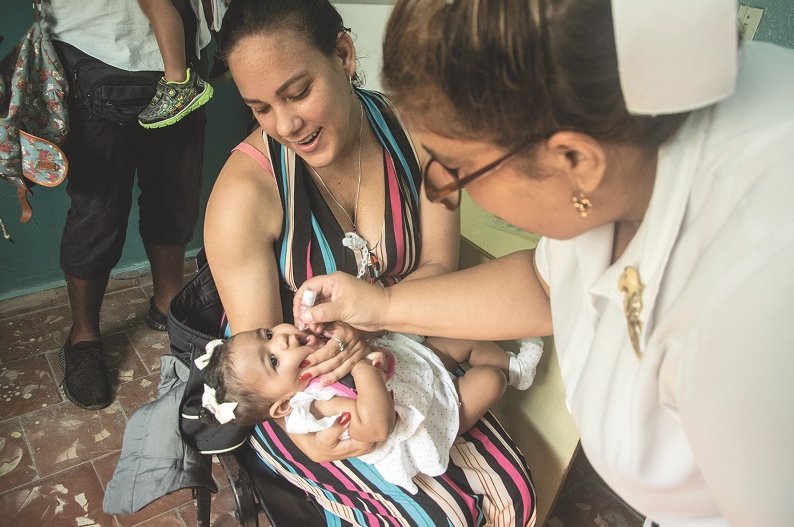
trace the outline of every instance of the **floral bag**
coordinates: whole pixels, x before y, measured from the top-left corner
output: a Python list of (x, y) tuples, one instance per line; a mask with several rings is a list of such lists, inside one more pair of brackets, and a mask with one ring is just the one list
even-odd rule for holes
[(30, 220), (32, 212), (28, 199), (29, 188), (36, 184), (50, 187), (58, 185), (66, 178), (69, 163), (59, 146), (65, 141), (68, 131), (68, 114), (66, 101), (68, 88), (66, 76), (50, 39), (41, 26), (41, 0), (33, 0), (34, 13), (32, 26), (16, 46), (0, 63), (0, 178), (16, 186), (22, 212), (20, 222), (24, 223)]

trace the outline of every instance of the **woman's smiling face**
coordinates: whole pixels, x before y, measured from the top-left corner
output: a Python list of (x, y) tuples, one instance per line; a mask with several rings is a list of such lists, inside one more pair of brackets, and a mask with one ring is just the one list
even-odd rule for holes
[(352, 95), (349, 79), (355, 70), (355, 53), (349, 34), (340, 32), (336, 50), (329, 55), (317, 49), (299, 32), (289, 29), (281, 29), (271, 33), (243, 38), (232, 50), (228, 58), (229, 67), (242, 98), (251, 109), (258, 123), (267, 134), (295, 152), (313, 166), (319, 168), (330, 165), (349, 149), (353, 143), (357, 132), (358, 110), (357, 98)]
[(234, 370), (241, 384), (252, 389), (269, 401), (274, 401), (295, 393), (305, 388), (309, 381), (300, 381), (298, 377), (301, 369), (300, 365), (307, 356), (322, 346), (323, 342), (313, 335), (298, 330), (295, 326), (288, 324), (281, 324), (270, 330), (264, 328), (243, 332), (233, 337), (232, 347)]

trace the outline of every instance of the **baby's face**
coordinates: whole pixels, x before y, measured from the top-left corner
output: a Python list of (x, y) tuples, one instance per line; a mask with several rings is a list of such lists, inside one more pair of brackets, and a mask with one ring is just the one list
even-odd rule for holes
[(305, 388), (310, 380), (302, 381), (298, 379), (301, 369), (300, 364), (313, 352), (324, 344), (316, 336), (299, 330), (295, 326), (288, 324), (281, 324), (269, 330), (264, 328), (240, 333), (234, 337), (233, 352), (234, 369), (243, 384), (253, 388), (264, 397), (274, 401), (293, 394)]

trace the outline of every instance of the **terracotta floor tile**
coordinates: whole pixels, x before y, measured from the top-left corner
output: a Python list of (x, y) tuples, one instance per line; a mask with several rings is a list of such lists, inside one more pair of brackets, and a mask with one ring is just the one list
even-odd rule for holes
[(175, 509), (157, 517), (135, 524), (135, 527), (184, 527), (184, 523)]
[(134, 288), (112, 293), (105, 295), (100, 315), (100, 329), (103, 335), (117, 333), (139, 325), (143, 322), (149, 307), (148, 297), (141, 288)]
[(0, 423), (0, 493), (24, 484), (34, 480), (37, 476), (21, 425), (16, 418)]
[(111, 377), (115, 385), (120, 385), (150, 374), (140, 359), (126, 333), (117, 333), (112, 335), (103, 336), (104, 352), (106, 363), (113, 373)]
[(149, 373), (159, 372), (160, 368), (160, 356), (170, 354), (170, 344), (168, 333), (153, 330), (144, 324), (138, 327), (133, 328), (126, 332), (135, 350)]
[(92, 411), (82, 409), (68, 401), (58, 405), (25, 415), (20, 420), (24, 429), (32, 455), (40, 476), (46, 476), (120, 449), (126, 420), (120, 404), (115, 402), (105, 409)]
[(91, 462), (93, 464), (99, 479), (101, 485), (104, 490), (107, 486), (108, 482), (112, 479), (117, 464), (120, 458), (121, 452), (120, 451), (115, 451), (105, 455), (94, 458)]
[(63, 346), (71, 326), (71, 314), (68, 306), (59, 306), (9, 318), (0, 322), (0, 364), (42, 353), (59, 349)]
[(142, 405), (156, 398), (158, 384), (160, 379), (159, 374), (152, 374), (148, 376), (141, 377), (120, 386), (117, 392), (116, 399), (121, 405), (128, 418)]
[(61, 403), (62, 399), (52, 375), (50, 367), (44, 355), (37, 355), (29, 358), (1, 364), (0, 369), (0, 420), (18, 416), (52, 405)]
[[(128, 515), (118, 515), (114, 516), (119, 524), (123, 527), (129, 527), (137, 525), (145, 521), (159, 516), (168, 511), (172, 511), (180, 523), (183, 521), (178, 513), (179, 508), (186, 506), (193, 500), (192, 493), (192, 489), (186, 488), (174, 492), (163, 497), (149, 504), (134, 514)], [(158, 522), (157, 525), (162, 525)]]
[(0, 517), (6, 525), (21, 526), (42, 526), (55, 527), (64, 526), (104, 527), (113, 525), (113, 519), (102, 512), (103, 490), (91, 464), (85, 463), (73, 468), (0, 495)]
[(220, 490), (230, 485), (229, 479), (227, 477), (216, 455), (212, 455), (212, 474), (215, 482)]

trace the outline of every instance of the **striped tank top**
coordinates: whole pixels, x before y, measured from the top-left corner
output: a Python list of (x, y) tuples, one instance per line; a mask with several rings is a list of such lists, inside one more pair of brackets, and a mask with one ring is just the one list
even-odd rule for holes
[[(342, 271), (356, 276), (359, 264), (359, 254), (341, 244), (345, 233), (337, 221), (330, 206), (325, 201), (309, 169), (295, 153), (268, 136), (264, 135), (284, 214), (281, 233), (274, 246), (280, 275), (282, 308), (285, 322), (291, 322), (291, 307), (294, 292), (308, 277)], [(413, 147), (390, 103), (380, 93), (357, 89), (357, 93), (368, 121), (383, 149), (384, 197), (384, 218), (379, 240), (373, 250), (380, 265), (380, 282), (385, 286), (394, 284), (413, 271), (418, 265), (421, 246), (419, 215), (419, 193), (421, 182), (421, 173)]]

